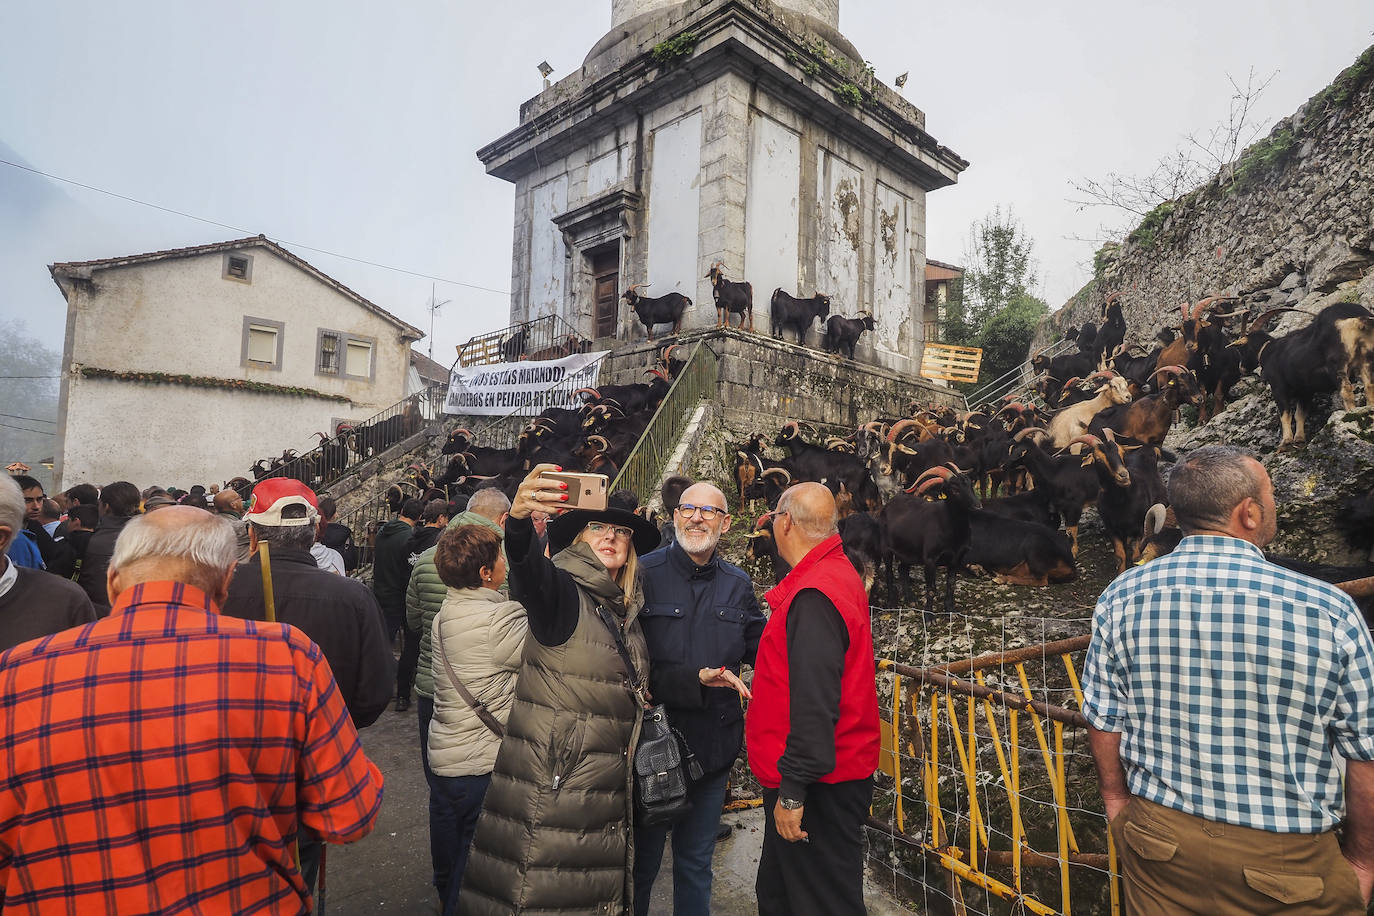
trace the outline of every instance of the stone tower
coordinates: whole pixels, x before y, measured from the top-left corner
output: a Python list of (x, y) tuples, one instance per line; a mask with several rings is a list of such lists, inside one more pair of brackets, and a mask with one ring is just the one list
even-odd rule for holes
[(832, 314), (872, 313), (877, 327), (861, 344), (859, 359), (914, 374), (924, 339), (925, 193), (954, 183), (967, 163), (925, 132), (925, 115), (867, 71), (860, 53), (838, 31), (838, 0), (612, 0), (612, 27), (575, 71), (521, 106), (519, 126), (477, 153), (489, 173), (516, 184), (511, 322), (555, 314), (603, 346), (643, 337), (643, 329), (617, 299), (631, 283), (650, 283), (649, 296), (678, 291), (694, 300), (683, 329), (714, 325), (716, 314), (706, 273), (713, 262), (723, 260), (728, 277), (753, 282), (755, 331), (769, 332), (768, 301), (775, 287), (803, 297), (818, 291), (832, 295)]

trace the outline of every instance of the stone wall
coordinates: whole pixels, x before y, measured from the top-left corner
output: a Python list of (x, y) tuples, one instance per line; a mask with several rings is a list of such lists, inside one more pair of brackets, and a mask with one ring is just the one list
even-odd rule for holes
[[(760, 335), (729, 329), (715, 329), (675, 338), (688, 352), (699, 341), (715, 350), (720, 360), (718, 384), (721, 414), (728, 419), (753, 419), (757, 427), (776, 428), (789, 418), (851, 431), (867, 420), (902, 414), (910, 401), (964, 407), (959, 393), (917, 378)], [(664, 340), (620, 347), (603, 361), (600, 382), (620, 384), (643, 380), (643, 370), (653, 362)]]
[[(1204, 186), (1154, 211), (1118, 250), (1099, 254), (1100, 271), (1096, 279), (1040, 325), (1032, 345), (1037, 349), (1057, 339), (1067, 327), (1098, 319), (1098, 309), (1107, 291), (1120, 290), (1131, 342), (1147, 343), (1158, 329), (1179, 323), (1179, 304), (1221, 291), (1242, 293), (1252, 309), (1291, 305), (1313, 313), (1328, 302), (1355, 299), (1374, 307), (1374, 156), (1374, 51), (1371, 47), (1327, 89), (1315, 96)], [(1283, 330), (1307, 319), (1289, 314), (1279, 326)]]

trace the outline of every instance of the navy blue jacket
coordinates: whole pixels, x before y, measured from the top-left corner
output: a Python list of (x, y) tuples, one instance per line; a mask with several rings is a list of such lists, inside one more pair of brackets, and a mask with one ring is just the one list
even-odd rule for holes
[(671, 723), (680, 730), (707, 774), (729, 767), (737, 757), (743, 741), (743, 706), (735, 690), (700, 687), (693, 675), (702, 668), (727, 666), (738, 674), (742, 663), (753, 664), (766, 620), (759, 607), (750, 578), (742, 569), (719, 558), (717, 553), (706, 566), (697, 567), (676, 542), (638, 558), (645, 603), (639, 617), (648, 644), (651, 661), (650, 689), (655, 701), (667, 705)]

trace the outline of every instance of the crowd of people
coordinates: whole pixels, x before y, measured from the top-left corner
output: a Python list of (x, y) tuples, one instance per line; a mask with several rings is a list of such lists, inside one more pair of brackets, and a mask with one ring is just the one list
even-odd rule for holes
[[(402, 499), (374, 537), (371, 588), (349, 576), (348, 535), (332, 531), (335, 506), (295, 480), (259, 481), (246, 504), (237, 492), (143, 490), (128, 482), (70, 488), (52, 501), (32, 478), (0, 479), (0, 767), (0, 908), (39, 913), (54, 905), (80, 912), (309, 912), (326, 843), (355, 841), (373, 829), (382, 801), (382, 776), (357, 739), (388, 708), (414, 712), (428, 787), (433, 884), (443, 913), (598, 912), (646, 914), (669, 835), (672, 839), (674, 913), (707, 913), (727, 780), (748, 734), (749, 760), (769, 799), (758, 883), (762, 913), (862, 913), (862, 833), (880, 746), (872, 642), (863, 586), (840, 549), (834, 498), (821, 484), (802, 484), (786, 494), (775, 515), (779, 549), (797, 568), (761, 613), (750, 577), (718, 554), (731, 517), (724, 493), (707, 481), (688, 487), (675, 511), (667, 545), (629, 493), (614, 494), (605, 510), (566, 509), (566, 487), (539, 466), (521, 484), (513, 501), (496, 489), (479, 490), (465, 505)], [(662, 704), (696, 765), (683, 812), (671, 824), (636, 825), (633, 762), (647, 703)], [(751, 687), (739, 678), (744, 665), (755, 667)]]
[[(536, 466), (510, 500), (497, 489), (478, 490), (465, 505), (404, 499), (376, 533), (371, 588), (348, 576), (350, 536), (331, 529), (334, 506), (294, 479), (260, 481), (245, 506), (237, 493), (142, 492), (129, 482), (71, 489), (51, 501), (31, 477), (0, 480), (0, 908), (17, 912), (308, 913), (326, 844), (357, 841), (376, 825), (384, 779), (357, 739), (389, 707), (414, 714), (427, 784), (433, 885), (443, 914), (584, 913), (646, 914), (670, 836), (674, 916), (710, 912), (713, 853), (731, 769), (742, 749), (763, 790), (764, 838), (755, 886), (760, 914), (863, 914), (863, 825), (871, 804), (881, 742), (869, 605), (860, 577), (841, 549), (834, 495), (820, 483), (791, 486), (771, 514), (778, 554), (790, 570), (759, 607), (752, 579), (718, 550), (732, 519), (724, 492), (705, 480), (684, 489), (666, 541), (623, 492), (602, 509), (567, 508), (567, 485)], [(1170, 475), (1169, 498), (1186, 536), (1175, 553), (1120, 575), (1099, 598), (1083, 678), (1084, 712), (1130, 913), (1363, 913), (1374, 883), (1374, 641), (1354, 604), (1342, 591), (1268, 563), (1260, 549), (1276, 534), (1277, 508), (1264, 466), (1238, 449), (1210, 446), (1187, 455)], [(669, 824), (638, 817), (636, 750), (650, 708), (664, 710), (694, 763), (684, 804)]]

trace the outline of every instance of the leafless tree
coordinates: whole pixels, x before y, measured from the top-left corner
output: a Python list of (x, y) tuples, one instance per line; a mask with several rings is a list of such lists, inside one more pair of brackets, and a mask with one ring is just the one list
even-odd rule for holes
[(1243, 87), (1229, 73), (1227, 78), (1232, 90), (1227, 118), (1207, 131), (1188, 134), (1177, 148), (1160, 158), (1151, 172), (1136, 175), (1108, 172), (1104, 178), (1087, 178), (1069, 182), (1078, 196), (1068, 199), (1080, 209), (1105, 208), (1113, 215), (1113, 221), (1099, 225), (1096, 237), (1084, 241), (1121, 241), (1141, 219), (1164, 202), (1176, 199), (1207, 181), (1235, 160), (1264, 128), (1257, 120), (1256, 107), (1260, 97), (1278, 72), (1258, 80), (1252, 66)]

